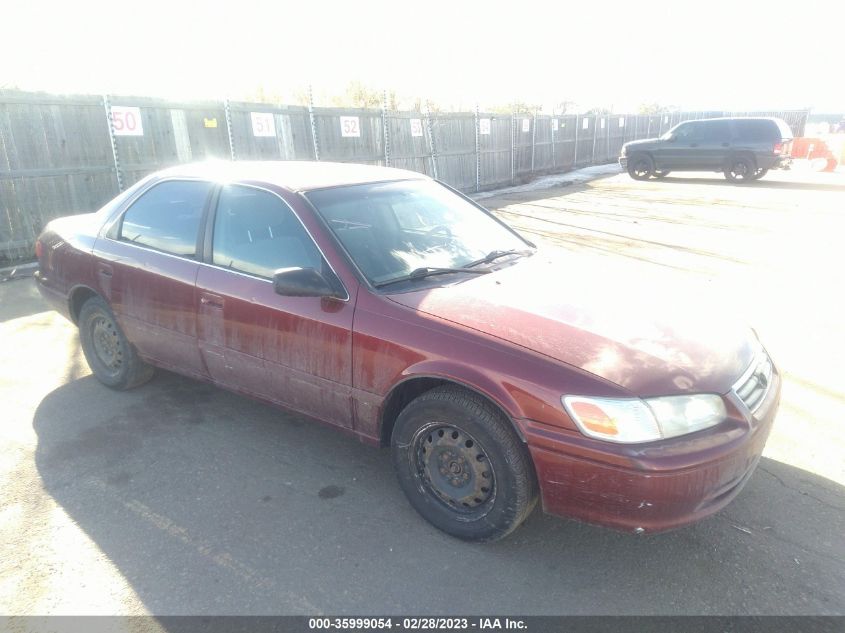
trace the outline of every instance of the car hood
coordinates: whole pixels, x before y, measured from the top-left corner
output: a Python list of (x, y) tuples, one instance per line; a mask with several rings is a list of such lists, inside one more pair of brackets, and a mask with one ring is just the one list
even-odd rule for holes
[(400, 304), (504, 340), (611, 381), (640, 397), (701, 392), (726, 393), (750, 364), (757, 346), (756, 338), (750, 328), (720, 319), (721, 304), (703, 299), (701, 293), (691, 298), (662, 284), (643, 284), (641, 275), (589, 270), (586, 275), (582, 264), (580, 268), (558, 256), (536, 254), (487, 275), (480, 275), (451, 285), (392, 295), (388, 298)]
[(660, 138), (652, 138), (648, 139), (644, 139), (632, 141), (625, 143), (624, 146), (626, 149), (639, 148), (643, 149), (644, 148), (655, 145), (659, 142)]

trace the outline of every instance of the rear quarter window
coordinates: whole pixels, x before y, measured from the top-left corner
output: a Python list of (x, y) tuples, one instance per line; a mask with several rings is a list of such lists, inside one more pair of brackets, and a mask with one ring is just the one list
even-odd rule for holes
[(734, 122), (734, 135), (737, 140), (749, 142), (773, 142), (781, 140), (781, 133), (774, 121), (761, 119), (750, 119), (748, 120), (738, 120)]

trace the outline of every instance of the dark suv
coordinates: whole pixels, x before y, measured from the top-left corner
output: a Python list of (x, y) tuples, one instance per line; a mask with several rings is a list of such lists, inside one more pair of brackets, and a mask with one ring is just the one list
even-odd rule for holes
[(659, 138), (628, 142), (622, 148), (619, 162), (634, 179), (646, 180), (651, 177), (662, 178), (672, 171), (721, 171), (729, 181), (750, 181), (763, 177), (769, 169), (788, 167), (790, 163), (789, 150), (793, 135), (788, 123), (776, 118), (714, 118), (710, 119), (685, 121), (674, 127)]

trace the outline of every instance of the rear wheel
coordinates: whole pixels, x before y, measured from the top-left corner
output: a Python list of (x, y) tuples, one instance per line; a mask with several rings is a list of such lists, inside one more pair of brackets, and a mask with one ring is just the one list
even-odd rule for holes
[(725, 178), (732, 182), (748, 182), (752, 180), (756, 171), (756, 167), (748, 157), (732, 157), (729, 161), (724, 171)]
[(668, 170), (657, 170), (653, 172), (653, 177), (657, 179), (662, 179), (669, 175), (671, 172)]
[(95, 377), (108, 387), (118, 390), (125, 390), (147, 382), (154, 373), (154, 368), (141, 360), (120, 329), (111, 311), (105, 301), (99, 297), (91, 297), (82, 307), (78, 318), (81, 344), (85, 357)]
[(630, 158), (628, 164), (628, 172), (631, 177), (637, 180), (646, 180), (650, 178), (654, 171), (654, 162), (647, 154), (636, 154)]
[(434, 526), (455, 537), (472, 541), (493, 541), (504, 537), (518, 527), (534, 507), (537, 497), (537, 486), (530, 455), (511, 425), (498, 410), (476, 394), (460, 388), (448, 386), (434, 389), (413, 400), (400, 414), (392, 433), (391, 444), (394, 467), (401, 487), (413, 507)]
[(754, 173), (752, 177), (753, 180), (758, 180), (762, 178), (767, 174), (768, 170), (769, 169), (758, 168)]

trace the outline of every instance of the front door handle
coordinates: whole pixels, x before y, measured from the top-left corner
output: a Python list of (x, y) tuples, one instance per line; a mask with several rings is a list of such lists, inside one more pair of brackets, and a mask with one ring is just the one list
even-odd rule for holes
[(690, 144), (690, 147), (694, 147), (692, 148), (698, 147), (698, 144), (697, 143), (694, 143)]
[(98, 274), (104, 277), (109, 278), (113, 276), (113, 271), (111, 266), (104, 264), (98, 264)]
[(723, 147), (728, 147), (731, 145), (727, 142), (724, 142), (720, 145)]

